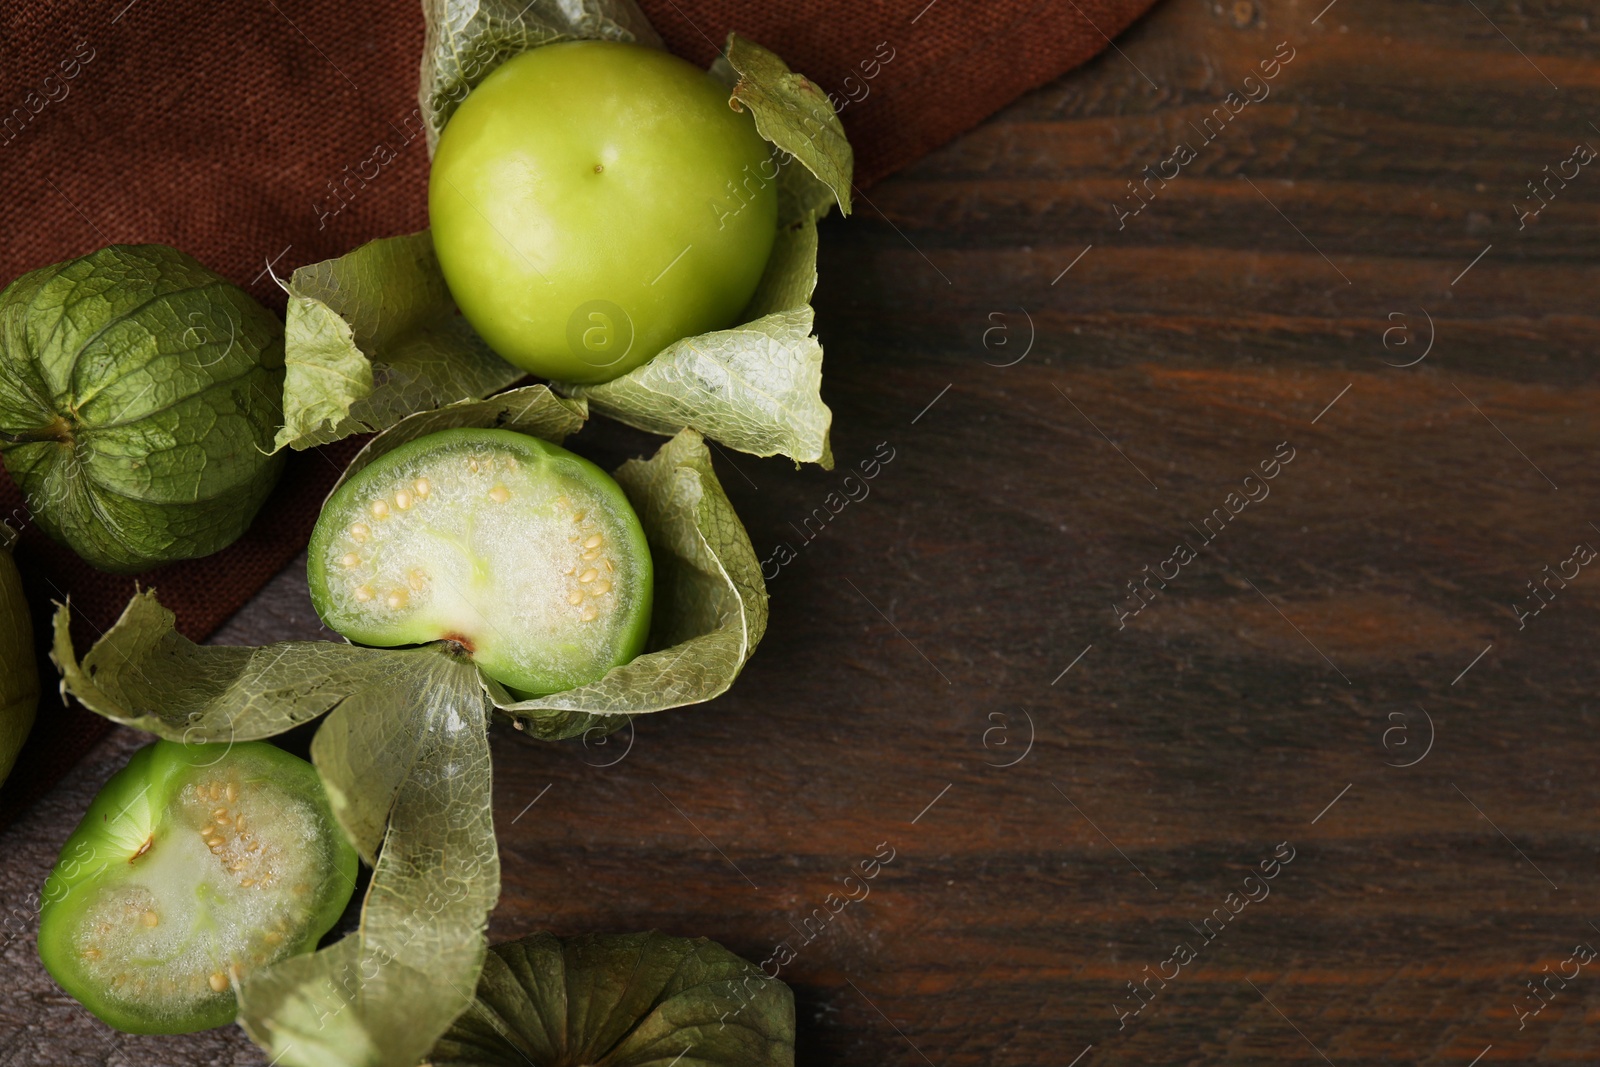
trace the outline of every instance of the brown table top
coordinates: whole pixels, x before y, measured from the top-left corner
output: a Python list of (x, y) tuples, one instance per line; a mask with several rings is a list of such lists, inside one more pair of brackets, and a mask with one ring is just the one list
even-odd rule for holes
[[(1574, 146), (1600, 144), (1599, 36), (1591, 4), (1283, 2), (1166, 3), (1092, 65), (1030, 96), (865, 197), (858, 217), (825, 223), (818, 307), (838, 471), (723, 456), (722, 477), (763, 558), (785, 543), (793, 557), (771, 582), (772, 628), (735, 690), (714, 704), (647, 717), (605, 745), (536, 744), (496, 727), (496, 815), (505, 876), (492, 933), (658, 930), (711, 937), (757, 962), (788, 941), (803, 1064), (1301, 1064), (1593, 1062), (1600, 973), (1555, 980), (1579, 944), (1600, 945), (1594, 756), (1600, 583), (1574, 546), (1600, 544), (1596, 464), (1600, 174)], [(237, 1030), (179, 1039), (122, 1038), (96, 1025), (48, 983), (35, 960), (26, 902), (88, 798), (137, 740), (123, 730), (1, 841), (8, 919), (0, 1064), (261, 1063)], [(316, 634), (301, 574), (292, 567), (218, 639), (254, 643)], [(868, 898), (832, 915), (824, 903), (855, 862), (893, 849)], [(652, 447), (645, 436), (592, 426), (576, 442), (609, 459)], [(846, 473), (888, 453), (865, 498), (839, 506)]]

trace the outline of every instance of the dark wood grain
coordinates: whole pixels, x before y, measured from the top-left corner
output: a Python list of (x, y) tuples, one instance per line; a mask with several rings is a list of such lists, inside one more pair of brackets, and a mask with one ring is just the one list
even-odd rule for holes
[[(1520, 629), (1512, 607), (1582, 542), (1598, 546), (1600, 162), (1586, 166), (1525, 229), (1512, 206), (1582, 141), (1600, 147), (1600, 38), (1592, 5), (1338, 1), (1253, 4), (1174, 1), (1162, 6), (1107, 54), (867, 194), (858, 217), (825, 223), (818, 304), (839, 469), (830, 473), (732, 456), (719, 468), (762, 556), (786, 543), (796, 556), (771, 580), (772, 625), (734, 692), (710, 705), (648, 717), (606, 743), (541, 745), (497, 730), (495, 810), (506, 882), (492, 933), (657, 930), (713, 937), (756, 962), (789, 942), (803, 1064), (1001, 1065), (1593, 1063), (1600, 974), (1588, 967), (1521, 1027), (1513, 1008), (1580, 943), (1600, 945), (1594, 774), (1600, 575), (1585, 569)], [(1295, 457), (1135, 616), (1127, 584), (1154, 570), (1286, 442)], [(29, 1001), (3, 1010), (53, 1051), (9, 1062), (97, 1062), (97, 1036), (31, 976)], [(220, 638), (255, 642), (316, 633), (293, 567)], [(1189, 129), (1287, 40), (1296, 58), (1206, 146)], [(895, 851), (864, 902), (849, 905), (808, 941), (801, 925), (879, 845)], [(1197, 157), (1121, 230), (1110, 204), (1186, 138)], [(813, 541), (796, 529), (880, 442), (894, 457)], [(1195, 928), (1286, 841), (1295, 858), (1211, 941)], [(39, 875), (71, 806), (54, 800), (2, 839)], [(200, 1063), (221, 1057), (216, 1038), (121, 1046), (122, 1062)], [(1127, 983), (1146, 979), (1184, 941), (1198, 954), (1136, 1017)], [(576, 442), (607, 461), (652, 447), (644, 436), (595, 425)], [(32, 974), (26, 935), (5, 951), (7, 973)], [(87, 796), (107, 759), (67, 787)]]

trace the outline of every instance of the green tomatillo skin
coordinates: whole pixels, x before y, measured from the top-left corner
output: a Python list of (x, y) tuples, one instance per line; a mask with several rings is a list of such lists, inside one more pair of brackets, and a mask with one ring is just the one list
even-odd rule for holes
[(777, 212), (776, 165), (750, 114), (730, 108), (728, 89), (705, 72), (663, 51), (614, 41), (580, 41), (541, 46), (504, 62), (467, 96), (442, 133), (430, 176), (429, 211), (436, 252), (452, 295), (472, 326), (505, 360), (541, 376), (577, 383), (605, 382), (637, 367), (680, 338), (731, 326), (756, 289), (775, 239)]
[(0, 547), (0, 783), (6, 779), (34, 721), (39, 695), (39, 682), (31, 624), (18, 570), (9, 551)]
[(644, 530), (624, 492), (608, 474), (580, 456), (538, 438), (502, 429), (458, 429), (436, 432), (399, 446), (360, 470), (330, 496), (315, 527), (309, 548), (308, 577), (313, 602), (324, 623), (356, 643), (390, 648), (451, 639), (464, 647), (484, 673), (516, 691), (544, 695), (588, 684), (642, 652), (650, 628), (654, 570)]
[(241, 289), (178, 251), (159, 245), (118, 245), (23, 275), (0, 293), (0, 456), (25, 495), (30, 515), (44, 531), (102, 570), (133, 574), (161, 564), (211, 554), (230, 544), (244, 531), (274, 485), (283, 461), (269, 452), (282, 417), (283, 329), (279, 320)]
[(192, 745), (159, 741), (138, 751), (103, 788), (66, 844), (43, 889), (38, 942), (41, 959), (59, 985), (105, 1023), (133, 1033), (184, 1033), (228, 1024), (237, 1012), (235, 989), (241, 974), (312, 949), (337, 920), (354, 892), (357, 855), (335, 822), (316, 770), (306, 761), (263, 742)]

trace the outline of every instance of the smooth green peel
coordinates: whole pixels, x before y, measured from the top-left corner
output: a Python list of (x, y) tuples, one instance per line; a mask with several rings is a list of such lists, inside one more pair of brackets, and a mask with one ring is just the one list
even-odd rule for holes
[(498, 428), (439, 431), (401, 446), (359, 471), (329, 498), (312, 536), (307, 571), (314, 605), (326, 624), (356, 643), (390, 648), (447, 639), (461, 644), (488, 676), (516, 690), (543, 695), (588, 684), (643, 651), (650, 623), (654, 571), (644, 532), (626, 496), (609, 475), (588, 461), (538, 438)]
[(317, 772), (309, 763), (266, 743), (187, 745), (160, 740), (138, 751), (101, 791), (66, 844), (43, 889), (38, 943), (42, 962), (61, 987), (107, 1024), (134, 1033), (183, 1033), (226, 1025), (236, 1016), (235, 989), (242, 974), (312, 949), (340, 916), (355, 888), (357, 855), (334, 821)]

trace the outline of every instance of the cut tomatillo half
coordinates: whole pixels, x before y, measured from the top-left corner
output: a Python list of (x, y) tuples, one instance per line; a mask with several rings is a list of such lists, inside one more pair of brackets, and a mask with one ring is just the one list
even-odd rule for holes
[(654, 571), (643, 527), (616, 481), (592, 463), (544, 440), (508, 430), (467, 428), (436, 432), (399, 446), (363, 468), (332, 494), (321, 512), (309, 548), (308, 578), (314, 605), (325, 624), (356, 643), (389, 648), (448, 639), (461, 645), (488, 676), (523, 694), (548, 694), (587, 685), (643, 651), (650, 624)]
[(334, 820), (318, 774), (309, 763), (266, 743), (192, 744), (158, 741), (140, 750), (103, 788), (66, 844), (42, 891), (38, 943), (41, 960), (56, 982), (102, 1021), (134, 1033), (183, 1033), (225, 1025), (235, 1019), (235, 984), (246, 972), (312, 949), (341, 915), (355, 888), (357, 855)]

